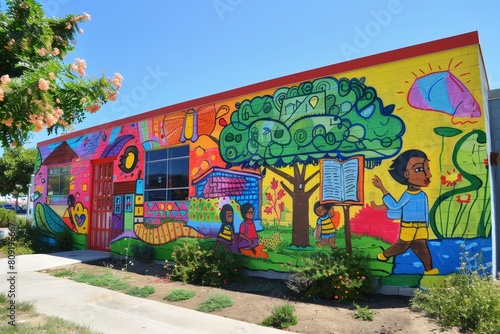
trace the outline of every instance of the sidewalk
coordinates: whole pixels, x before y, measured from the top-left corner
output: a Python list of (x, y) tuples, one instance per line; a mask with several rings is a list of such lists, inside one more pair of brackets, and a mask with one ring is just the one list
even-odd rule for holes
[(16, 285), (16, 301), (32, 301), (37, 311), (42, 314), (59, 317), (88, 327), (92, 330), (108, 334), (119, 333), (130, 333), (221, 334), (273, 334), (286, 333), (283, 331), (179, 307), (142, 298), (130, 296), (123, 293), (76, 282), (68, 279), (54, 277), (48, 274), (37, 272), (41, 270), (83, 262), (90, 262), (108, 258), (110, 253), (87, 250), (58, 253), (23, 255), (15, 257), (16, 266), (14, 271), (10, 269), (7, 257), (0, 260), (0, 292), (8, 293), (9, 287), (8, 279), (15, 275)]

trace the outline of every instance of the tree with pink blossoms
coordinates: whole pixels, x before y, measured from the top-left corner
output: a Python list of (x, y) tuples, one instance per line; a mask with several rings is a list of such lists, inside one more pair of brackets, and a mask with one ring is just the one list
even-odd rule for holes
[(0, 11), (0, 137), (3, 147), (23, 145), (29, 137), (30, 133), (45, 130), (50, 134), (71, 130), (73, 124), (81, 123), (88, 113), (93, 113), (99, 110), (102, 105), (110, 101), (115, 101), (123, 80), (119, 72), (110, 77), (90, 77), (86, 72), (87, 65), (84, 59), (77, 58), (71, 61), (64, 58), (76, 48), (75, 36), (84, 31), (78, 26), (92, 17), (86, 13), (79, 15), (70, 14), (62, 18), (50, 18), (46, 17), (40, 4), (33, 0), (7, 0), (6, 12)]

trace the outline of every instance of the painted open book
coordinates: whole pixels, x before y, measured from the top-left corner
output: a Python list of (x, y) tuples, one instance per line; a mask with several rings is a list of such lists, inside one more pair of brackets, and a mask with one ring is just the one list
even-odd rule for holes
[(322, 159), (320, 162), (320, 202), (325, 203), (363, 205), (364, 203), (363, 179), (364, 175), (364, 158), (361, 156), (355, 156), (343, 161), (335, 159)]

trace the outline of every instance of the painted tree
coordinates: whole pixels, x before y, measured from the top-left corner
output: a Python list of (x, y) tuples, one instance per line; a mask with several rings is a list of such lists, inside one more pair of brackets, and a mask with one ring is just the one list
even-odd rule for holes
[(4, 147), (22, 145), (32, 131), (40, 131), (46, 128), (49, 134), (69, 127), (80, 122), (86, 117), (86, 113), (94, 113), (106, 102), (115, 100), (123, 80), (122, 76), (116, 72), (112, 78), (100, 77), (88, 77), (85, 72), (86, 68), (86, 61), (77, 57), (73, 63), (65, 63), (65, 57), (76, 48), (75, 35), (84, 31), (78, 25), (90, 19), (90, 15), (85, 13), (81, 15), (69, 15), (63, 18), (47, 18), (39, 4), (33, 0), (7, 0), (7, 10), (0, 13), (0, 138)]
[[(365, 86), (365, 78), (355, 79), (326, 77), (302, 83), (297, 86), (280, 88), (272, 95), (258, 96), (237, 104), (236, 109), (231, 115), (229, 124), (222, 129), (219, 140), (220, 155), (228, 167), (239, 166), (250, 168), (263, 168), (271, 171), (283, 178), (281, 185), (293, 199), (292, 244), (298, 247), (305, 247), (309, 245), (309, 199), (319, 186), (319, 182), (312, 182), (320, 172), (318, 168), (308, 172), (308, 165), (317, 165), (322, 158), (335, 158), (341, 160), (363, 154), (366, 167), (370, 168), (379, 164), (382, 160), (395, 156), (401, 148), (403, 135), (405, 128), (401, 119), (393, 114), (394, 104), (384, 106), (373, 87)], [(291, 167), (293, 172), (289, 174), (284, 167)]]

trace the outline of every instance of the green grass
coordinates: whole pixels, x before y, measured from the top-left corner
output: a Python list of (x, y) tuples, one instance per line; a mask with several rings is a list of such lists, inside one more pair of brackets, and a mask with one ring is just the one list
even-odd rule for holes
[(130, 295), (138, 297), (145, 298), (154, 293), (155, 291), (154, 287), (148, 286), (141, 287), (133, 286), (124, 292)]
[[(0, 293), (0, 333), (5, 334), (26, 334), (39, 333), (62, 334), (70, 333), (79, 334), (98, 334), (99, 332), (92, 331), (87, 327), (82, 326), (70, 321), (67, 321), (57, 317), (40, 316), (34, 309), (34, 306), (32, 302), (28, 302), (20, 301), (16, 303), (16, 319), (23, 318), (23, 323), (16, 321), (14, 326), (10, 324), (9, 311), (7, 308), (10, 301), (4, 293)], [(30, 320), (36, 318), (37, 325), (30, 324)]]
[(86, 283), (95, 286), (108, 288), (114, 290), (124, 290), (130, 288), (130, 284), (123, 280), (127, 277), (123, 277), (112, 273), (96, 274), (84, 271), (75, 273), (70, 277), (76, 282), (82, 283)]
[(205, 312), (211, 312), (226, 308), (234, 305), (234, 301), (230, 295), (223, 293), (211, 293), (208, 297), (197, 309), (198, 311)]
[(58, 271), (53, 273), (52, 275), (55, 277), (68, 278), (72, 278), (75, 274), (76, 273), (74, 269), (72, 268), (66, 268), (68, 269)]
[(192, 290), (182, 289), (176, 289), (174, 290), (173, 290), (167, 295), (163, 298), (164, 300), (173, 301), (178, 301), (187, 300), (195, 297), (196, 296), (196, 292)]

